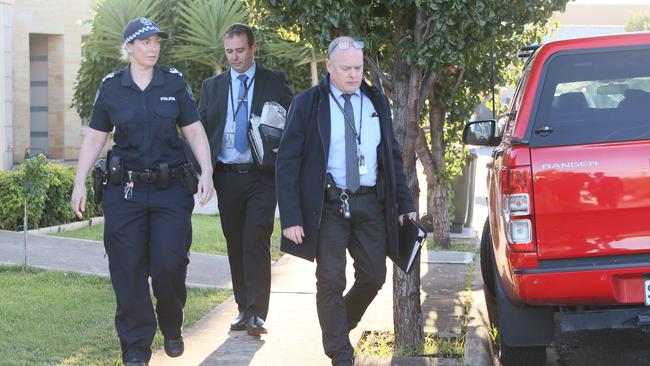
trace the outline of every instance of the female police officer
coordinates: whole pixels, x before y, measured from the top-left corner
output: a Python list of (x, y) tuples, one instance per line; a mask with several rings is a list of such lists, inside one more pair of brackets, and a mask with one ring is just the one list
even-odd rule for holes
[(124, 31), (124, 47), (129, 57), (129, 65), (121, 70), (107, 75), (102, 82), (96, 96), (89, 128), (81, 147), (71, 204), (76, 215), (81, 219), (86, 199), (85, 183), (87, 174), (107, 140), (109, 132), (115, 128), (114, 142), (109, 165), (109, 177), (103, 197), (105, 220), (104, 242), (109, 262), (109, 268), (117, 303), (115, 324), (122, 348), (122, 357), (126, 365), (146, 365), (151, 356), (151, 345), (156, 329), (156, 317), (153, 311), (148, 282), (149, 276), (157, 302), (155, 310), (161, 331), (165, 338), (164, 347), (167, 354), (172, 357), (180, 356), (184, 349), (182, 337), (183, 309), (186, 299), (185, 277), (191, 240), (191, 214), (194, 204), (191, 192), (187, 192), (187, 167), (182, 142), (175, 127), (179, 125), (198, 161), (202, 171), (198, 183), (199, 203), (204, 206), (213, 194), (212, 172), (208, 141), (198, 116), (195, 102), (189, 88), (177, 69), (157, 66), (161, 37), (168, 37), (148, 18), (137, 18), (128, 23)]

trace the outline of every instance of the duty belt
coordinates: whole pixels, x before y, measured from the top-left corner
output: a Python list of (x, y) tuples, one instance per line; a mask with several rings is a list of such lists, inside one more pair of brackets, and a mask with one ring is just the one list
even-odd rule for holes
[[(127, 176), (123, 177), (123, 183), (127, 183), (129, 174), (134, 183), (155, 184), (158, 180), (160, 175), (158, 169), (146, 169), (141, 171), (127, 171)], [(183, 173), (183, 164), (177, 166), (169, 168), (169, 180), (177, 179), (181, 177)]]

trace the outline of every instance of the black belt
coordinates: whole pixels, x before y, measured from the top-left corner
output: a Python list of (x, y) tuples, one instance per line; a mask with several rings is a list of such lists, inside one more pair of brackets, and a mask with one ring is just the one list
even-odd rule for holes
[(258, 167), (253, 163), (230, 164), (224, 164), (220, 162), (216, 164), (215, 170), (218, 171), (227, 172), (248, 173), (249, 171), (253, 171), (258, 170)]
[(360, 186), (357, 190), (357, 191), (353, 193), (348, 189), (341, 189), (337, 187), (340, 193), (344, 192), (349, 195), (356, 195), (374, 193), (376, 192), (376, 186)]
[[(123, 184), (124, 183), (128, 182), (129, 178), (135, 183), (155, 184), (159, 177), (159, 169), (147, 169), (142, 171), (127, 171), (127, 173), (123, 180)], [(179, 165), (177, 166), (169, 168), (169, 179), (171, 180), (180, 178), (183, 174), (183, 165)]]

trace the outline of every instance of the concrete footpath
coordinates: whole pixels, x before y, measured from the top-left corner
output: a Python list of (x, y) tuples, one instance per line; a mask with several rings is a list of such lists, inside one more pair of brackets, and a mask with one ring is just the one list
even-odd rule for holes
[[(153, 355), (150, 365), (234, 365), (328, 365), (329, 361), (323, 352), (315, 302), (315, 264), (290, 256), (284, 256), (272, 266), (272, 291), (267, 326), (270, 333), (259, 338), (249, 336), (245, 332), (229, 331), (229, 323), (237, 314), (237, 307), (232, 297), (214, 309), (190, 329), (185, 330), (186, 351), (183, 356), (172, 360), (161, 351)], [(474, 259), (474, 254), (465, 252), (423, 252), (421, 263), (421, 296), (425, 330), (447, 337), (458, 337), (461, 332), (463, 306), (469, 265)], [(108, 275), (108, 266), (102, 243), (91, 241), (30, 234), (28, 238), (29, 263), (33, 266), (51, 270), (70, 271), (103, 276)], [(226, 256), (192, 253), (187, 282), (191, 286), (227, 288), (231, 286)], [(387, 260), (388, 272), (386, 283), (358, 326), (351, 334), (351, 340), (355, 345), (365, 330), (393, 330), (392, 289), (392, 263)], [(0, 264), (17, 264), (23, 261), (23, 233), (0, 231)], [(422, 358), (417, 360), (366, 357), (356, 359), (356, 365), (458, 365), (455, 359)], [(347, 269), (348, 286), (353, 282), (353, 268), (349, 259)], [(472, 360), (481, 353), (469, 348), (466, 353)], [(481, 360), (467, 365), (489, 365)], [(472, 344), (468, 337), (467, 344)]]
[[(28, 265), (48, 270), (63, 271), (70, 271), (93, 275), (109, 276), (108, 262), (102, 242), (42, 235), (28, 234)], [(197, 287), (205, 287), (228, 288), (232, 287), (228, 260), (226, 256), (191, 252), (190, 258), (191, 264), (188, 269), (187, 285)], [(24, 242), (23, 233), (0, 230), (0, 264), (22, 264), (24, 256)]]

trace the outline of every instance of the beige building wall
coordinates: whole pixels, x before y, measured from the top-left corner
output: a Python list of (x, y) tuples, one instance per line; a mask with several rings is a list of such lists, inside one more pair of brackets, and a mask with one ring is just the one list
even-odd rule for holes
[(47, 112), (48, 118), (48, 154), (51, 159), (75, 159), (81, 142), (82, 128), (80, 118), (71, 106), (72, 102), (74, 80), (81, 61), (81, 37), (90, 33), (90, 28), (80, 23), (92, 16), (92, 0), (20, 0), (13, 3), (13, 42), (12, 53), (13, 75), (13, 159), (17, 163), (23, 160), (25, 149), (30, 146), (30, 35), (47, 35), (48, 63), (47, 88), (48, 92)]
[(612, 1), (612, 4), (577, 3), (570, 2), (567, 4), (565, 12), (556, 14), (557, 19), (561, 25), (587, 25), (610, 26), (617, 26), (627, 24), (629, 18), (632, 13), (642, 11), (650, 12), (650, 1), (646, 4), (639, 4), (638, 1), (628, 2), (624, 0), (616, 2)]
[(13, 0), (0, 0), (0, 171), (10, 168), (12, 164), (12, 122), (13, 118), (12, 113), (12, 63), (11, 56), (13, 25)]

